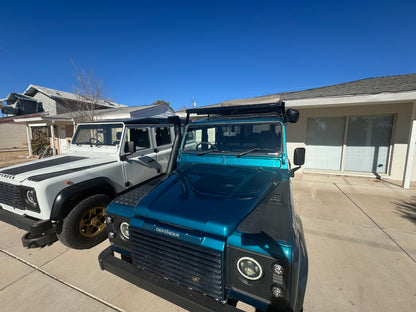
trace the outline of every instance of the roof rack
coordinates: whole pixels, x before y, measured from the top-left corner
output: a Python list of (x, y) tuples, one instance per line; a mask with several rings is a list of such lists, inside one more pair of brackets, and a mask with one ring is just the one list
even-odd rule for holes
[(225, 106), (216, 106), (196, 108), (186, 110), (187, 114), (208, 115), (224, 115), (247, 114), (277, 113), (284, 116), (285, 112), (285, 102), (278, 102), (276, 103), (248, 104), (243, 105)]
[(227, 106), (216, 106), (196, 108), (186, 110), (187, 114), (186, 120), (185, 124), (188, 124), (190, 115), (192, 113), (199, 115), (208, 115), (208, 119), (212, 115), (230, 116), (233, 115), (254, 115), (256, 116), (268, 114), (273, 114), (278, 116), (282, 118), (285, 122), (296, 123), (299, 118), (299, 110), (291, 108), (285, 110), (285, 102), (276, 102), (274, 103), (250, 104), (243, 105)]

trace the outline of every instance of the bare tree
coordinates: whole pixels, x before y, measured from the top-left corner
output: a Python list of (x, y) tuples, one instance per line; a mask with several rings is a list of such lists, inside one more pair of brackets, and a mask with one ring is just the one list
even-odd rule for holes
[(102, 81), (95, 79), (93, 69), (88, 74), (84, 69), (79, 70), (73, 61), (71, 61), (75, 70), (75, 77), (78, 82), (78, 85), (73, 92), (77, 95), (79, 103), (77, 108), (80, 115), (81, 119), (95, 120), (95, 110), (98, 105), (101, 101), (111, 101), (103, 96)]

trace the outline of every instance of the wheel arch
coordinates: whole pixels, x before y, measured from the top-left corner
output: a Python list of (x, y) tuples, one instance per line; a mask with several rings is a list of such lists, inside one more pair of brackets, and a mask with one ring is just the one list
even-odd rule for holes
[(59, 221), (64, 219), (75, 206), (83, 200), (88, 197), (97, 194), (104, 194), (114, 199), (117, 193), (113, 184), (110, 179), (104, 177), (100, 177), (81, 182), (70, 186), (61, 191), (56, 197), (54, 201), (51, 213), (50, 219), (55, 221)]

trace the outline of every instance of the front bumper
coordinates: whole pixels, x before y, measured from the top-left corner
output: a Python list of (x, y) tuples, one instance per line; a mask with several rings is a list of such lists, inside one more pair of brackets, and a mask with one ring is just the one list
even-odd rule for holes
[(115, 257), (111, 247), (108, 247), (100, 253), (98, 258), (101, 269), (108, 271), (150, 292), (190, 311), (201, 312), (211, 312), (216, 311), (220, 312), (243, 311), (228, 304), (224, 304), (216, 300), (186, 288), (147, 271), (141, 270), (132, 264)]
[(37, 220), (5, 210), (5, 209), (0, 208), (0, 220), (4, 222), (24, 230), (29, 231), (31, 226), (37, 222)]
[(37, 220), (21, 215), (16, 214), (5, 210), (0, 208), (0, 220), (4, 222), (12, 225), (21, 229), (28, 231), (22, 238), (23, 247), (28, 248), (37, 248), (46, 246), (51, 244), (58, 240), (55, 227), (54, 228), (49, 220)]

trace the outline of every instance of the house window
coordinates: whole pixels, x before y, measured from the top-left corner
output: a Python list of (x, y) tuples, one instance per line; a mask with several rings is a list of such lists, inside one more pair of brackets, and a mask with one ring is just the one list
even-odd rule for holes
[(345, 154), (344, 171), (350, 171), (382, 173), (387, 173), (387, 166), (391, 137), (393, 120), (393, 116), (355, 116), (349, 117)]
[(316, 169), (342, 171), (367, 172), (380, 173), (387, 173), (388, 162), (393, 120), (393, 115), (387, 115), (385, 116), (354, 116), (340, 117), (308, 118), (306, 146), (307, 145), (305, 168)]

